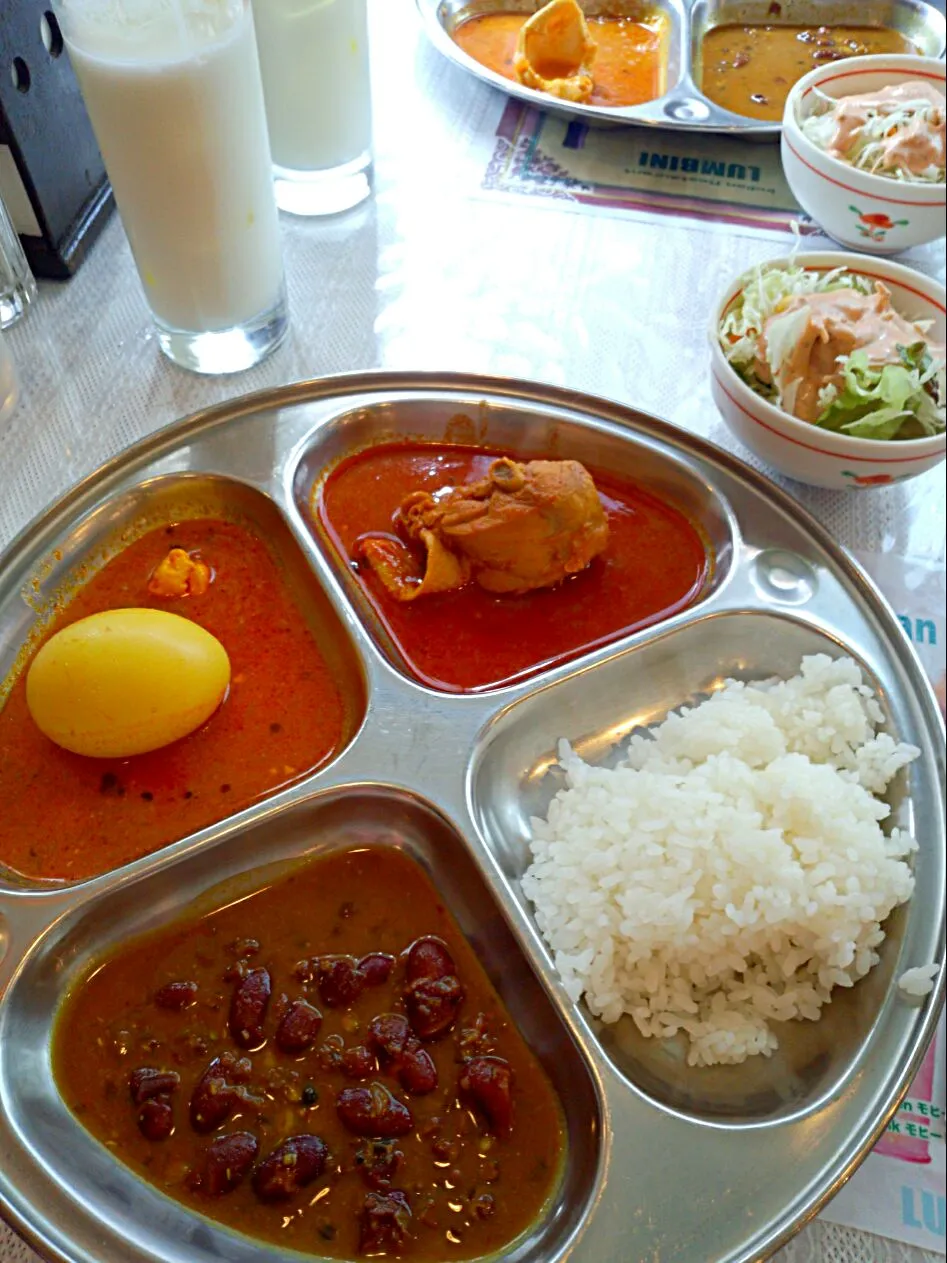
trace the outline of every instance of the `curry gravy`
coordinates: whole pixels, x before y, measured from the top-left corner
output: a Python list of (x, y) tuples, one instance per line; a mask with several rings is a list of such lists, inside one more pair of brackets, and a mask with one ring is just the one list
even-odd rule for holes
[[(472, 949), (423, 869), (385, 836), (385, 844), (361, 836), (355, 849), (320, 856), (245, 899), (220, 891), (225, 906), (197, 919), (188, 918), (122, 947), (79, 981), (64, 1002), (51, 1049), (54, 1073), (67, 1106), (110, 1151), (161, 1192), (235, 1230), (308, 1255), (346, 1259), (382, 1255), (425, 1263), (506, 1256), (507, 1246), (542, 1215), (560, 1180), (565, 1145), (563, 1111), (545, 1071), (515, 1026)], [(446, 1029), (425, 1030), (410, 997), (412, 969), (430, 982), (434, 967), (452, 972), (426, 991), (425, 1019), (446, 999), (448, 980), (460, 997)], [(408, 1021), (423, 1034), (394, 1048), (372, 1037), (379, 1019), (389, 1025)], [(476, 1092), (476, 1066), (502, 1072), (491, 1097)], [(426, 1082), (405, 1074), (407, 1052), (427, 1066)], [(292, 1141), (297, 1161), (277, 1161)], [(359, 1106), (370, 1095), (381, 1104), (369, 1113)], [(265, 974), (271, 996), (252, 989)]]
[(826, 62), (864, 54), (917, 53), (915, 45), (899, 31), (883, 27), (875, 28), (854, 26), (738, 25), (715, 26), (704, 35), (701, 47), (701, 91), (718, 105), (735, 113), (765, 121), (781, 121), (788, 91), (805, 73)]
[[(655, 99), (666, 90), (668, 18), (663, 14), (642, 9), (640, 17), (587, 17), (591, 37), (598, 48), (591, 67), (593, 90), (587, 104), (611, 107), (635, 105)], [(471, 18), (463, 22), (453, 33), (454, 40), (467, 54), (489, 69), (515, 82), (513, 62), (520, 30), (530, 15), (526, 13), (494, 13)], [(554, 77), (554, 68), (544, 67), (545, 77)]]

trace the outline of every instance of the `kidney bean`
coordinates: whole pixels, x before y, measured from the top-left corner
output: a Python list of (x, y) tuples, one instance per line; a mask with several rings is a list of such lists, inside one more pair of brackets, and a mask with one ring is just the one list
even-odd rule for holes
[(397, 1073), (400, 1084), (405, 1090), (414, 1095), (421, 1095), (434, 1091), (438, 1084), (438, 1076), (436, 1066), (429, 1053), (415, 1040), (411, 1040), (412, 1046), (407, 1047)]
[(159, 1141), (167, 1139), (171, 1134), (174, 1128), (173, 1111), (170, 1098), (165, 1095), (145, 1100), (141, 1105), (137, 1119), (139, 1130), (149, 1141)]
[(365, 984), (364, 980), (358, 971), (358, 963), (355, 957), (341, 955), (320, 957), (316, 961), (316, 975), (321, 999), (326, 1006), (332, 1008), (349, 1008), (359, 997)]
[(474, 1198), (471, 1207), (477, 1217), (482, 1220), (490, 1218), (495, 1214), (496, 1208), (496, 1203), (495, 1199), (491, 1194), (484, 1192)]
[(464, 989), (456, 976), (443, 975), (437, 978), (421, 977), (407, 984), (404, 994), (404, 998), (410, 1022), (416, 1034), (423, 1040), (438, 1039), (449, 1031), (454, 1022), (465, 995)]
[(297, 998), (289, 1006), (280, 1020), (275, 1033), (275, 1042), (280, 1051), (287, 1053), (297, 1053), (305, 1051), (314, 1042), (322, 1023), (322, 1016), (318, 1009), (302, 998)]
[(409, 1239), (411, 1215), (411, 1207), (406, 1194), (398, 1190), (392, 1190), (384, 1193), (371, 1192), (367, 1194), (359, 1217), (360, 1231), (359, 1249), (361, 1254), (377, 1254), (399, 1252)]
[(364, 1045), (357, 1045), (344, 1051), (341, 1056), (340, 1069), (346, 1077), (354, 1079), (362, 1079), (367, 1078), (375, 1072), (375, 1057), (369, 1048)]
[(258, 1167), (254, 1173), (252, 1183), (254, 1191), (262, 1202), (275, 1202), (289, 1200), (323, 1173), (328, 1157), (328, 1149), (322, 1138), (309, 1134), (303, 1134), (285, 1139)]
[(161, 1008), (174, 1011), (182, 1011), (195, 1003), (198, 988), (198, 984), (192, 981), (174, 981), (164, 985), (157, 990), (154, 996), (154, 1003)]
[(270, 1000), (272, 987), (270, 975), (266, 968), (259, 967), (249, 970), (237, 984), (232, 994), (229, 1017), (229, 1029), (233, 1038), (241, 1047), (251, 1049), (258, 1047), (264, 1040), (263, 1025)]
[(404, 1159), (404, 1152), (397, 1148), (393, 1140), (374, 1140), (358, 1148), (356, 1160), (363, 1178), (369, 1187), (377, 1191), (383, 1191), (390, 1188)]
[(414, 1094), (423, 1094), (435, 1089), (438, 1081), (436, 1066), (411, 1029), (406, 1018), (399, 1014), (385, 1014), (374, 1017), (369, 1024), (368, 1038), (370, 1045), (376, 1049), (383, 1064), (396, 1073), (403, 1088)]
[(387, 1063), (401, 1058), (406, 1042), (413, 1037), (407, 1018), (400, 1014), (387, 1013), (378, 1015), (371, 1019), (368, 1029), (368, 1038), (370, 1043)]
[(366, 985), (372, 986), (381, 985), (388, 981), (395, 966), (395, 958), (390, 954), (378, 952), (374, 952), (365, 955), (358, 961), (357, 970)]
[(405, 975), (409, 983), (425, 978), (436, 979), (455, 974), (455, 967), (450, 952), (443, 940), (435, 936), (424, 936), (412, 943), (406, 951)]
[(129, 1087), (134, 1105), (140, 1105), (150, 1099), (161, 1096), (168, 1096), (176, 1089), (180, 1082), (180, 1076), (177, 1072), (160, 1070), (150, 1067), (142, 1067), (132, 1072), (129, 1077)]
[(501, 1139), (506, 1139), (511, 1135), (513, 1116), (512, 1085), (513, 1081), (512, 1069), (505, 1059), (494, 1056), (474, 1057), (466, 1063), (460, 1081), (460, 1089), (470, 1095), (486, 1116), (490, 1129)]
[(189, 1188), (212, 1197), (218, 1197), (232, 1192), (247, 1175), (257, 1155), (258, 1143), (256, 1136), (249, 1132), (235, 1132), (215, 1138), (205, 1150), (203, 1168), (189, 1172), (186, 1182)]
[(205, 1133), (215, 1130), (231, 1113), (238, 1098), (237, 1085), (248, 1082), (253, 1067), (248, 1058), (239, 1058), (231, 1052), (225, 1052), (212, 1061), (195, 1087), (190, 1104), (190, 1122), (196, 1132)]
[(356, 1135), (383, 1138), (405, 1135), (413, 1129), (413, 1117), (408, 1107), (390, 1093), (383, 1084), (374, 1081), (367, 1087), (346, 1087), (338, 1094), (336, 1104), (338, 1116), (344, 1125)]

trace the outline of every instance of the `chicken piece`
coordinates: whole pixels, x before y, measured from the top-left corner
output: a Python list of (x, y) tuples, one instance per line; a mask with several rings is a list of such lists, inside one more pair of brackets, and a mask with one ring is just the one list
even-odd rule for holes
[(598, 49), (591, 37), (583, 11), (575, 0), (551, 0), (527, 20), (521, 29), (513, 64), (514, 73), (523, 84), (568, 101), (583, 102), (592, 94), (593, 82), (589, 68)]
[(486, 478), (462, 487), (412, 493), (401, 503), (396, 522), (409, 541), (422, 544), (428, 556), (423, 576), (407, 549), (391, 536), (362, 537), (359, 553), (367, 559), (388, 591), (401, 601), (412, 600), (421, 595), (460, 587), (471, 578), (490, 592), (510, 595), (550, 586), (585, 568), (607, 545), (608, 525), (594, 482), (583, 466), (576, 461), (533, 461), (522, 464), (506, 457), (492, 462)]
[(211, 579), (210, 567), (205, 563), (190, 556), (183, 548), (172, 548), (155, 569), (148, 584), (148, 590), (152, 595), (171, 598), (178, 597), (203, 595), (208, 589)]
[(451, 553), (432, 531), (423, 531), (418, 535), (427, 552), (426, 565), (422, 571), (413, 555), (399, 539), (386, 536), (365, 535), (356, 542), (356, 555), (369, 563), (387, 590), (402, 601), (413, 600), (420, 596), (452, 590), (463, 586), (470, 579), (470, 567), (466, 560)]

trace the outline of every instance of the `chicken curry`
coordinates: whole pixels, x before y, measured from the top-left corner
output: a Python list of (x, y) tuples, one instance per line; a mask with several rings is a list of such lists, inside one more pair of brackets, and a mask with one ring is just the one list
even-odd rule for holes
[(380, 444), (347, 457), (313, 490), (313, 517), (349, 570), (355, 565), (358, 585), (370, 603), (400, 664), (425, 683), (447, 691), (479, 690), (508, 683), (669, 616), (698, 599), (713, 565), (698, 529), (675, 508), (633, 484), (596, 473), (594, 477), (577, 461), (519, 461), (504, 452), (444, 444)]
[(153, 934), (94, 967), (65, 1000), (54, 1036), (53, 1070), (66, 1104), (93, 1134), (160, 1191), (228, 1226), (290, 1249), (330, 1257), (393, 1256), (422, 1263), (498, 1254), (540, 1216), (558, 1186), (565, 1148), (562, 1108), (543, 1069), (515, 1027), (472, 950), (421, 868), (394, 845), (360, 846), (324, 856), (248, 897), (220, 896), (221, 909)]

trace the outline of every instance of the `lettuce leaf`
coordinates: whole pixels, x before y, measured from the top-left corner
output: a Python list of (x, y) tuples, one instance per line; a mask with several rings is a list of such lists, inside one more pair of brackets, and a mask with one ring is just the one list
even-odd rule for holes
[(937, 406), (939, 400), (931, 396), (936, 370), (925, 342), (921, 341), (908, 347), (898, 346), (900, 364), (870, 365), (864, 350), (856, 350), (842, 363), (843, 381), (815, 423), (820, 427), (865, 438), (886, 440), (898, 437), (906, 423), (913, 423), (910, 428), (916, 430), (918, 425), (924, 434), (934, 434), (945, 427), (942, 412)]

